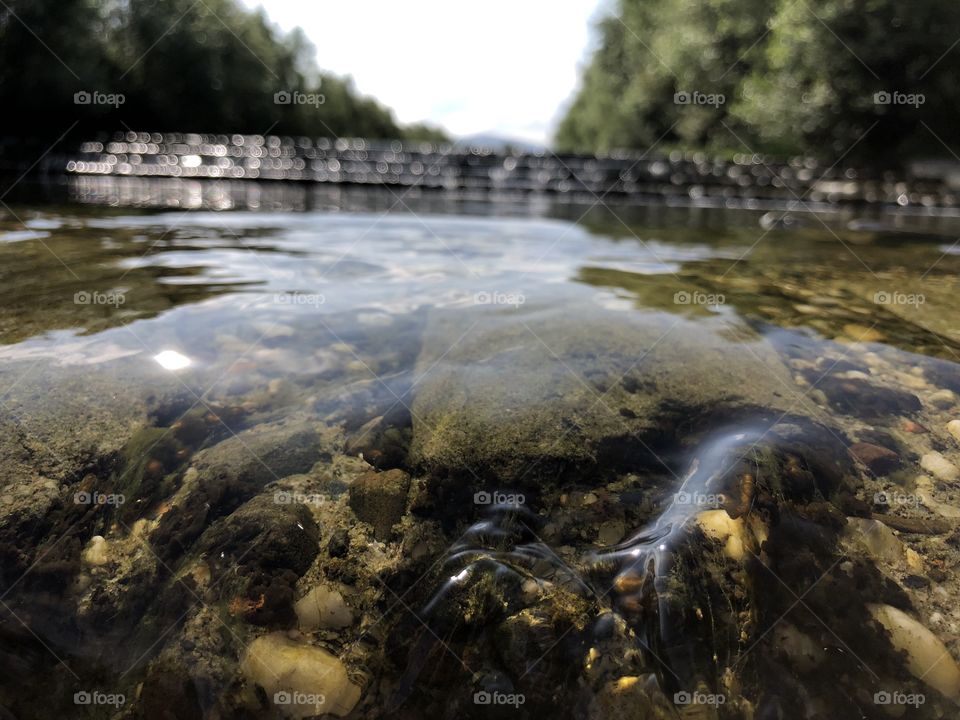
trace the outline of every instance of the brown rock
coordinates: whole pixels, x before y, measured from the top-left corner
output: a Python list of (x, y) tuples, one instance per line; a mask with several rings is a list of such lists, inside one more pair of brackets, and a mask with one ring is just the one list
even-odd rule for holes
[(875, 517), (886, 525), (901, 532), (919, 534), (943, 534), (948, 532), (956, 526), (949, 521), (937, 518), (922, 518), (887, 515), (876, 515)]
[(902, 423), (902, 427), (904, 431), (914, 434), (919, 434), (926, 433), (927, 429), (918, 423), (912, 420), (904, 419)]
[(350, 486), (349, 495), (349, 504), (359, 519), (373, 526), (375, 537), (379, 540), (384, 541), (389, 539), (394, 524), (400, 520), (406, 509), (411, 477), (401, 470), (395, 469), (382, 472), (369, 472), (355, 480)]
[(851, 455), (870, 469), (876, 475), (885, 475), (899, 467), (900, 459), (897, 453), (883, 447), (869, 443), (860, 442), (852, 445), (849, 449)]

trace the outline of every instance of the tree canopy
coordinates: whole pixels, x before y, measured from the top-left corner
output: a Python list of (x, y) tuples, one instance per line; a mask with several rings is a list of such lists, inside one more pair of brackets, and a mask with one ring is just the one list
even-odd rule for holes
[(959, 139), (954, 114), (960, 100), (960, 86), (954, 81), (960, 71), (960, 5), (927, 0), (904, 3), (891, 0), (617, 0), (613, 12), (598, 23), (596, 49), (584, 71), (580, 85), (558, 129), (555, 142), (561, 150), (591, 152), (647, 148), (660, 141), (662, 148), (811, 155), (893, 165), (909, 157), (950, 155), (945, 146)]
[(358, 94), (350, 80), (317, 70), (313, 48), (301, 30), (282, 35), (261, 11), (248, 11), (233, 0), (7, 0), (0, 4), (0, 133), (11, 135), (60, 135), (76, 121), (75, 131), (138, 129), (200, 132), (277, 133), (294, 135), (429, 139), (442, 137), (441, 131), (421, 125), (406, 130), (397, 125), (390, 110), (373, 99)]

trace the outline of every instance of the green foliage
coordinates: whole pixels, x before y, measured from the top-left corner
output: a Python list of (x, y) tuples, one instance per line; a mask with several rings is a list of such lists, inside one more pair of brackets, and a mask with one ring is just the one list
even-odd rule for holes
[[(919, 154), (942, 156), (946, 151), (937, 136), (949, 144), (957, 135), (950, 113), (960, 100), (960, 89), (953, 80), (960, 71), (960, 48), (951, 48), (960, 35), (960, 5), (923, 0), (911, 4), (875, 0), (619, 0), (613, 14), (598, 23), (598, 46), (583, 74), (582, 84), (558, 129), (556, 143), (561, 150), (589, 152), (647, 148), (662, 138), (660, 148), (704, 149), (715, 152), (802, 153), (888, 165)], [(677, 104), (675, 93), (725, 96), (723, 103)], [(900, 93), (891, 104), (877, 103), (875, 93)], [(923, 103), (910, 101), (922, 94)]]
[[(313, 61), (314, 49), (300, 30), (283, 36), (261, 11), (247, 11), (231, 0), (8, 0), (0, 6), (0, 106), (5, 110), (1, 126), (3, 134), (59, 136), (77, 119), (76, 132), (130, 128), (157, 131), (267, 133), (315, 136), (406, 137), (388, 109), (356, 91), (350, 80), (320, 72)], [(103, 104), (76, 105), (73, 94), (83, 91), (125, 96), (119, 108)], [(290, 93), (291, 103), (276, 103), (275, 94)], [(425, 132), (419, 127), (411, 131), (418, 139)]]

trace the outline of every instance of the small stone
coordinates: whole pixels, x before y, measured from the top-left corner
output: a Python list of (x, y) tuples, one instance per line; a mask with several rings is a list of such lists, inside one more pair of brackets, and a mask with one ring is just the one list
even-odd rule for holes
[(930, 586), (930, 580), (924, 577), (917, 575), (911, 574), (904, 577), (903, 584), (907, 587), (913, 589), (920, 589), (928, 587)]
[(623, 520), (615, 519), (606, 521), (600, 525), (598, 535), (598, 542), (602, 545), (611, 545), (615, 544), (621, 540), (625, 532), (625, 525)]
[(297, 616), (300, 629), (305, 630), (340, 628), (348, 626), (353, 623), (353, 615), (340, 593), (336, 590), (322, 586), (315, 587), (296, 603), (294, 608)]
[(333, 532), (328, 542), (327, 549), (330, 556), (338, 558), (346, 556), (349, 550), (350, 539), (347, 531), (343, 528), (339, 528)]
[(82, 553), (82, 560), (89, 565), (97, 566), (101, 566), (109, 562), (109, 547), (105, 537), (98, 535), (94, 535), (91, 539), (87, 546)]
[(890, 515), (886, 514), (879, 514), (874, 516), (884, 524), (902, 533), (936, 535), (950, 532), (954, 526), (949, 521), (941, 518), (928, 518)]
[(889, 605), (872, 604), (867, 606), (873, 618), (887, 630), (894, 647), (906, 653), (907, 668), (911, 673), (948, 697), (955, 700), (960, 699), (960, 669), (943, 643), (928, 629), (901, 610)]
[(956, 419), (951, 421), (947, 424), (947, 428), (948, 432), (952, 435), (957, 442), (960, 443), (960, 419)]
[(866, 466), (876, 475), (885, 475), (896, 469), (900, 463), (900, 458), (896, 453), (884, 447), (864, 442), (858, 442), (849, 448), (851, 455)]
[(823, 646), (788, 622), (780, 622), (775, 627), (775, 633), (776, 647), (790, 659), (791, 663), (803, 672), (810, 672), (821, 665), (826, 655)]
[[(347, 715), (353, 710), (361, 696), (361, 688), (351, 682), (345, 666), (338, 658), (321, 648), (293, 641), (281, 633), (273, 633), (256, 639), (248, 646), (241, 663), (241, 669), (249, 685), (262, 687), (269, 702), (274, 703), (278, 712), (286, 717), (301, 718), (330, 714), (340, 717)], [(304, 702), (278, 702), (278, 698), (282, 700), (289, 698), (303, 699)]]
[(928, 431), (922, 425), (912, 420), (904, 419), (902, 423), (902, 427), (905, 432), (916, 434), (926, 433)]
[(740, 562), (745, 556), (746, 535), (747, 531), (743, 518), (732, 519), (725, 509), (703, 511), (697, 515), (697, 523), (706, 535), (723, 543), (725, 555)]
[(956, 405), (957, 397), (955, 393), (948, 389), (941, 389), (929, 396), (929, 402), (934, 406), (940, 409), (950, 409)]
[(896, 389), (857, 379), (846, 379), (834, 377), (826, 377), (819, 383), (819, 387), (827, 397), (831, 406), (840, 412), (864, 419), (877, 419), (892, 415), (905, 415), (922, 410), (922, 403), (915, 394), (900, 389)]
[(862, 545), (874, 559), (893, 565), (898, 565), (903, 562), (905, 555), (905, 547), (889, 527), (877, 520), (872, 519), (848, 517), (848, 521), (845, 532), (847, 538)]
[(540, 585), (536, 580), (529, 578), (522, 583), (521, 590), (525, 599), (531, 603), (539, 597), (540, 593)]
[(403, 470), (396, 469), (383, 472), (369, 472), (358, 478), (351, 485), (349, 491), (349, 504), (359, 519), (373, 526), (375, 536), (378, 540), (385, 541), (389, 539), (394, 525), (399, 521), (405, 512), (410, 485), (410, 478)]
[(933, 452), (923, 455), (920, 462), (922, 469), (931, 474), (940, 481), (949, 483), (956, 482), (960, 477), (960, 470), (939, 452)]
[(916, 572), (923, 572), (923, 562), (920, 554), (911, 548), (907, 548), (905, 555), (908, 568)]

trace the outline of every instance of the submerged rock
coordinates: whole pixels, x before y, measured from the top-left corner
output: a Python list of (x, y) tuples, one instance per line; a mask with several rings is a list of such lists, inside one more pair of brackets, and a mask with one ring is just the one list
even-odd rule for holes
[(940, 640), (924, 626), (901, 610), (889, 605), (879, 604), (872, 604), (868, 606), (872, 616), (878, 622), (889, 632), (890, 640), (894, 647), (905, 652), (907, 656), (907, 667), (912, 674), (954, 701), (960, 701), (960, 667)]
[(321, 585), (309, 591), (304, 597), (297, 601), (294, 607), (301, 630), (308, 630), (346, 627), (353, 622), (353, 615), (339, 591)]
[(301, 718), (330, 714), (342, 717), (350, 713), (360, 699), (362, 689), (350, 680), (346, 668), (340, 660), (321, 648), (293, 641), (281, 634), (275, 633), (255, 639), (247, 648), (241, 663), (242, 673), (250, 685), (262, 688), (269, 704), (285, 717)]
[(960, 443), (960, 419), (955, 419), (950, 421), (947, 425), (947, 430), (958, 443)]
[(948, 483), (953, 483), (960, 479), (960, 470), (939, 452), (931, 452), (922, 456), (920, 464), (923, 470), (931, 474), (940, 481)]
[(230, 479), (251, 487), (258, 488), (287, 476), (308, 471), (319, 459), (330, 456), (325, 450), (316, 423), (311, 420), (293, 417), (276, 423), (259, 425), (220, 442), (216, 445), (197, 454), (194, 464), (202, 477)]
[(865, 442), (860, 442), (850, 446), (850, 453), (867, 467), (876, 475), (885, 475), (896, 469), (900, 463), (899, 456), (893, 451), (881, 446)]
[(526, 315), (527, 321), (498, 309), (467, 316), (437, 311), (427, 329), (417, 368), (425, 375), (414, 393), (411, 461), (439, 478), (454, 477), (475, 484), (486, 481), (535, 488), (539, 479), (554, 481), (560, 476), (580, 476), (648, 466), (662, 469), (650, 449), (675, 435), (677, 425), (695, 416), (707, 424), (712, 417), (745, 414), (759, 408), (804, 414), (808, 408), (789, 396), (793, 378), (770, 345), (743, 326), (740, 345), (730, 342), (730, 322), (691, 321), (666, 314), (614, 320), (586, 302)]
[(305, 505), (277, 503), (271, 495), (261, 495), (247, 503), (237, 511), (213, 524), (197, 541), (197, 552), (210, 558), (218, 576), (229, 571), (217, 589), (229, 599), (231, 613), (257, 624), (291, 624), (294, 619), (293, 603), (295, 583), (308, 569), (319, 552), (319, 528)]
[(92, 538), (87, 546), (84, 550), (82, 556), (83, 561), (89, 565), (98, 566), (105, 565), (109, 560), (110, 556), (108, 543), (104, 537), (97, 535)]
[(394, 525), (399, 521), (405, 512), (410, 485), (410, 476), (401, 470), (389, 470), (384, 472), (370, 472), (354, 480), (349, 489), (350, 506), (360, 520), (373, 526), (375, 537), (379, 540), (384, 541), (389, 539)]

